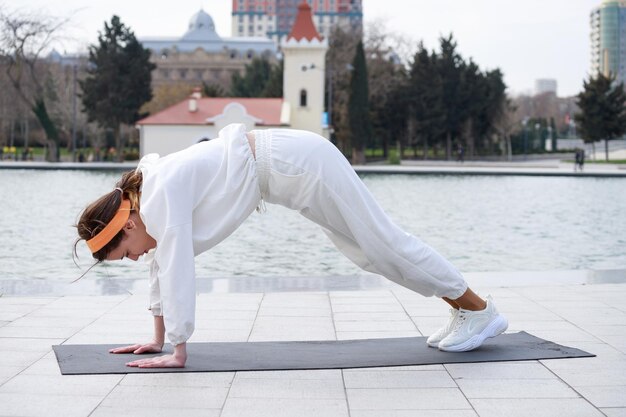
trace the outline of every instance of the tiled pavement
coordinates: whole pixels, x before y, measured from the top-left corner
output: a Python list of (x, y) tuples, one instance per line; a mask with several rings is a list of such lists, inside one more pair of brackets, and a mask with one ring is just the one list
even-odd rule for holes
[[(37, 297), (33, 296), (0, 296), (0, 416), (164, 416), (243, 417), (248, 416), (349, 417), (457, 417), (626, 416), (626, 287), (626, 283), (600, 284), (560, 283), (556, 285), (504, 286), (476, 275), (471, 285), (482, 295), (492, 294), (499, 309), (508, 316), (511, 331), (525, 330), (540, 337), (595, 353), (595, 358), (338, 370), (62, 376), (50, 345), (64, 343), (133, 343), (151, 338), (152, 320), (145, 308), (147, 295)], [(429, 335), (445, 321), (447, 308), (439, 299), (425, 298), (394, 285), (373, 290), (242, 293), (199, 293), (197, 305), (197, 329), (191, 341), (250, 341), (340, 339)]]

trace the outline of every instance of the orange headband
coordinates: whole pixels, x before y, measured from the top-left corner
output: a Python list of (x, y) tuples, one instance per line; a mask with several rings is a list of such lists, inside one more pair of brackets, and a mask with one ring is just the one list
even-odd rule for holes
[(86, 242), (92, 253), (95, 253), (108, 244), (124, 226), (129, 217), (130, 211), (130, 200), (126, 199), (123, 199), (118, 210), (110, 222), (96, 235)]

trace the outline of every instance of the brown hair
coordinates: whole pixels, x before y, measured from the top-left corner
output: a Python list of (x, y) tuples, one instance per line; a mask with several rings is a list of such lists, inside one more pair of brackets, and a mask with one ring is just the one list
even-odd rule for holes
[[(86, 241), (90, 239), (100, 232), (111, 220), (114, 216), (119, 208), (123, 198), (129, 199), (131, 204), (131, 210), (139, 210), (139, 203), (140, 191), (143, 179), (141, 172), (133, 171), (125, 172), (115, 186), (123, 190), (121, 193), (118, 189), (114, 189), (86, 207), (82, 213), (78, 222), (75, 226), (79, 236), (74, 244), (74, 255), (77, 259), (76, 246), (82, 240)], [(99, 263), (106, 259), (109, 253), (115, 249), (121, 241), (124, 235), (124, 231), (120, 230), (105, 246), (92, 255)]]

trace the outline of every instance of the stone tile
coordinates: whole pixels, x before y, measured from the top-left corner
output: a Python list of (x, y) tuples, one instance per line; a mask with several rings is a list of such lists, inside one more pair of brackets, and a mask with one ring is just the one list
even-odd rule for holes
[(339, 369), (325, 369), (323, 370), (299, 370), (277, 371), (240, 371), (236, 373), (236, 379), (278, 379), (293, 380), (297, 379), (314, 380), (334, 380), (341, 381), (342, 377), (342, 371)]
[(39, 416), (54, 417), (83, 417), (88, 416), (91, 412), (100, 402), (102, 398), (99, 396), (79, 396), (57, 395), (27, 394), (5, 393), (0, 393), (0, 415), (4, 416), (41, 417)]
[(414, 410), (435, 409), (467, 409), (471, 408), (467, 401), (459, 389), (455, 388), (406, 388), (402, 389), (346, 389), (350, 410), (405, 410), (410, 409)]
[(504, 416), (509, 417), (551, 417), (567, 415), (567, 417), (600, 417), (604, 415), (585, 400), (581, 398), (561, 399), (539, 399), (535, 398), (527, 399), (508, 399), (471, 399), (470, 402), (480, 417), (500, 417)]
[(192, 373), (171, 373), (135, 374), (128, 374), (120, 381), (120, 385), (125, 386), (135, 386), (150, 387), (154, 386), (165, 387), (169, 387), (173, 386), (180, 387), (191, 387), (226, 388), (230, 387), (235, 374), (234, 372), (194, 372)]
[(39, 306), (48, 304), (60, 298), (61, 297), (38, 297), (16, 296), (8, 296), (0, 296), (0, 307), (8, 305), (21, 305), (19, 306), (30, 305)]
[(409, 337), (418, 337), (422, 335), (416, 330), (412, 331), (353, 331), (337, 332), (336, 334), (337, 340), (346, 340), (367, 339), (386, 338)]
[(626, 408), (600, 408), (600, 412), (601, 411), (608, 417), (626, 417)]
[(38, 351), (22, 351), (17, 350), (13, 351), (3, 351), (0, 355), (0, 367), (8, 366), (9, 367), (20, 367), (24, 368), (30, 365), (39, 359), (44, 355), (44, 352)]
[(552, 379), (509, 379), (505, 380), (493, 379), (482, 379), (471, 378), (467, 379), (457, 379), (456, 382), (467, 398), (543, 398), (579, 398), (578, 394), (567, 385), (556, 378)]
[(18, 374), (23, 370), (23, 367), (15, 366), (3, 366), (1, 367), (0, 368), (0, 386)]
[(196, 329), (215, 330), (243, 330), (250, 331), (254, 322), (253, 320), (223, 320), (214, 319), (210, 320), (197, 320), (196, 325)]
[(227, 398), (282, 398), (305, 399), (345, 399), (344, 387), (341, 379), (324, 379), (320, 380), (308, 379), (295, 379), (261, 378), (257, 379), (253, 378), (235, 378)]
[(148, 389), (142, 386), (136, 386), (118, 385), (102, 402), (102, 406), (120, 408), (120, 407), (139, 408), (145, 407), (150, 408), (177, 408), (178, 412), (182, 412), (180, 409), (221, 409), (228, 392), (228, 388), (214, 388), (208, 389), (205, 387), (152, 386)]
[(548, 369), (540, 363), (534, 362), (508, 362), (486, 363), (470, 363), (448, 364), (444, 365), (451, 376), (455, 379), (470, 379), (474, 378), (485, 379), (495, 379), (499, 380), (506, 379), (553, 379), (557, 377)]
[(12, 325), (13, 323), (8, 325), (0, 328), (0, 338), (14, 337), (15, 338), (43, 338), (47, 339), (56, 338), (69, 338), (81, 329), (78, 327), (17, 327)]
[(231, 310), (227, 311), (219, 310), (212, 310), (209, 312), (204, 312), (201, 314), (197, 314), (196, 318), (199, 323), (205, 319), (216, 320), (249, 320), (253, 321), (257, 315), (257, 310), (255, 309), (253, 310)]
[(56, 376), (61, 375), (60, 369), (56, 358), (53, 352), (50, 353), (33, 363), (25, 369), (22, 373), (24, 375), (33, 375)]
[(9, 381), (0, 387), (0, 394), (11, 393), (29, 395), (58, 395), (81, 396), (97, 396), (104, 397), (123, 377), (123, 375), (61, 375), (55, 376), (33, 375), (27, 375), (21, 374), (14, 377)]
[(58, 338), (51, 339), (41, 338), (17, 338), (7, 337), (5, 338), (0, 338), (0, 352), (19, 350), (19, 351), (38, 352), (44, 353), (51, 350), (53, 345), (61, 344), (66, 339)]
[(248, 329), (233, 330), (197, 329), (189, 340), (191, 342), (244, 342), (248, 340), (251, 331)]
[(349, 417), (345, 399), (312, 399), (258, 398), (230, 398), (229, 396), (225, 404), (220, 417), (291, 417), (295, 416), (302, 417)]
[(340, 304), (338, 305), (333, 305), (333, 313), (346, 313), (369, 312), (369, 313), (376, 312), (385, 312), (406, 313), (400, 304)]
[(36, 317), (27, 316), (14, 320), (11, 324), (11, 326), (20, 327), (62, 327), (81, 328), (86, 326), (93, 322), (94, 320), (90, 318), (76, 317)]
[(285, 340), (335, 340), (335, 330), (331, 319), (322, 317), (258, 317), (251, 332), (249, 340), (254, 341)]
[(331, 297), (331, 303), (333, 307), (340, 305), (352, 305), (363, 304), (370, 305), (387, 304), (394, 305), (399, 304), (398, 300), (394, 296), (389, 295), (384, 297)]
[(417, 412), (414, 410), (350, 410), (350, 417), (426, 417), (479, 417), (473, 410), (470, 409), (466, 410), (420, 410)]
[(330, 308), (330, 301), (327, 293), (266, 293), (261, 304), (261, 309), (268, 307), (292, 307), (301, 308), (299, 307), (325, 309)]
[(349, 389), (352, 388), (455, 388), (458, 386), (446, 371), (434, 371), (398, 370), (387, 371), (383, 370), (373, 371), (351, 372), (347, 370), (343, 372), (345, 387)]
[(305, 306), (301, 307), (285, 307), (263, 306), (258, 311), (258, 317), (273, 316), (300, 317), (330, 317), (332, 312), (330, 306), (321, 308), (317, 308)]
[(396, 321), (335, 321), (335, 327), (337, 332), (350, 332), (354, 331), (358, 332), (365, 331), (417, 331), (415, 324), (412, 321), (408, 320)]
[(382, 371), (388, 372), (389, 371), (444, 371), (446, 370), (443, 365), (436, 364), (434, 365), (422, 365), (400, 366), (378, 367), (358, 368), (344, 369), (343, 373), (363, 372)]
[(348, 312), (340, 313), (334, 312), (333, 315), (335, 322), (346, 321), (401, 321), (406, 320), (411, 318), (405, 312)]
[(2, 327), (10, 323), (10, 321), (1, 321), (0, 319), (0, 327)]
[(574, 386), (575, 389), (585, 398), (597, 407), (626, 407), (626, 384), (619, 386), (615, 385), (601, 386)]
[(100, 406), (88, 417), (118, 417), (122, 416), (137, 417), (171, 417), (176, 415), (180, 415), (186, 417), (220, 417), (221, 410), (217, 409), (194, 409), (186, 408), (182, 411), (176, 408), (166, 408), (128, 407), (124, 406), (116, 407)]

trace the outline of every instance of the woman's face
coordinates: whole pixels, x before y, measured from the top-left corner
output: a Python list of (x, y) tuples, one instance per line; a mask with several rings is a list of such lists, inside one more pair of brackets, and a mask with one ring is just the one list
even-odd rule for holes
[(125, 257), (135, 261), (150, 250), (156, 247), (156, 242), (147, 232), (145, 226), (136, 212), (132, 212), (123, 229), (124, 235), (120, 244), (108, 254), (106, 260), (120, 260)]

